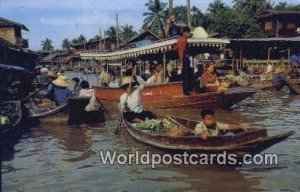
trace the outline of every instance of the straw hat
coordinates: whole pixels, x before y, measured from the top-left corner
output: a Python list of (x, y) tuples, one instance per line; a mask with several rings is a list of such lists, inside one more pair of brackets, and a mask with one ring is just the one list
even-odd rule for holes
[(65, 76), (58, 76), (58, 78), (56, 80), (52, 81), (53, 84), (57, 86), (64, 87), (69, 87), (70, 85), (68, 81), (68, 78)]
[(126, 76), (122, 78), (121, 83), (121, 88), (123, 88), (127, 86), (129, 86), (130, 82), (132, 87), (136, 85), (137, 83), (134, 79), (133, 80), (131, 76)]
[(48, 77), (57, 78), (57, 76), (55, 72), (51, 71), (49, 71), (47, 75)]
[(46, 68), (42, 68), (40, 71), (40, 73), (44, 73), (42, 74), (47, 73), (50, 71)]
[(191, 37), (198, 39), (204, 39), (208, 38), (209, 35), (207, 33), (204, 29), (203, 27), (196, 27), (191, 33), (194, 35)]

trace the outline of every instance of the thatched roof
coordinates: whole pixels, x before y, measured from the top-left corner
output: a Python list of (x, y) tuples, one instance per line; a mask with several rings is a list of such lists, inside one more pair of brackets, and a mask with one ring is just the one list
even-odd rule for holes
[(68, 54), (67, 52), (63, 53), (54, 53), (50, 54), (39, 61), (41, 63), (50, 63), (58, 60), (56, 58), (60, 56), (64, 56)]
[(74, 56), (70, 55), (72, 56), (68, 56), (61, 60), (60, 63), (63, 64), (69, 63), (72, 59), (80, 59), (80, 57), (78, 56)]

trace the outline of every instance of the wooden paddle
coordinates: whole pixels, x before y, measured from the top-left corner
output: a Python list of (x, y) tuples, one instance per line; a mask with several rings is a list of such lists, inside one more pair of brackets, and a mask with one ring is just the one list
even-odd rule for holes
[[(121, 114), (121, 115), (118, 126), (115, 132), (115, 135), (119, 134), (120, 130), (121, 130), (124, 119), (123, 118), (123, 114)], [(131, 82), (129, 84), (129, 88), (131, 88), (134, 74), (134, 72), (136, 69), (136, 65), (135, 65), (132, 71), (131, 78)], [(127, 101), (128, 95), (127, 93), (126, 101)]]
[(25, 98), (21, 99), (21, 101), (25, 101), (35, 95), (39, 92), (47, 87), (48, 87), (48, 86), (50, 83), (46, 85), (44, 85), (40, 88), (32, 93), (31, 93), (27, 96)]

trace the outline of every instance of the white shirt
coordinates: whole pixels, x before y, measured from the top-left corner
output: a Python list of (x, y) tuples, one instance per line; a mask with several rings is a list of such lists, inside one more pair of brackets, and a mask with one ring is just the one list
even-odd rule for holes
[(92, 97), (94, 94), (94, 89), (81, 89), (78, 96), (81, 97)]
[(216, 128), (212, 130), (209, 130), (206, 126), (202, 120), (201, 122), (197, 124), (194, 131), (195, 135), (202, 134), (206, 132), (209, 133), (210, 136), (218, 136), (220, 131), (221, 130), (225, 130), (229, 128), (229, 124), (219, 123), (217, 121)]
[(121, 95), (120, 98), (120, 106), (122, 110), (125, 110), (126, 106), (127, 106), (129, 110), (136, 113), (141, 113), (144, 109), (141, 100), (140, 96), (140, 92), (144, 89), (146, 83), (145, 82), (141, 77), (137, 76), (137, 80), (139, 84), (139, 86), (137, 87), (135, 87), (135, 89), (130, 96), (126, 92)]
[(270, 63), (267, 67), (267, 73), (271, 73), (273, 71), (273, 67)]

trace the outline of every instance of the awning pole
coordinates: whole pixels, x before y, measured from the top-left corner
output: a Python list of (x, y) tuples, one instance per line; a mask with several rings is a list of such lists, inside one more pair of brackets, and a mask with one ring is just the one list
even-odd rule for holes
[(164, 72), (163, 76), (164, 78), (164, 82), (166, 78), (166, 55), (167, 54), (163, 53), (163, 63), (164, 69), (163, 73)]

